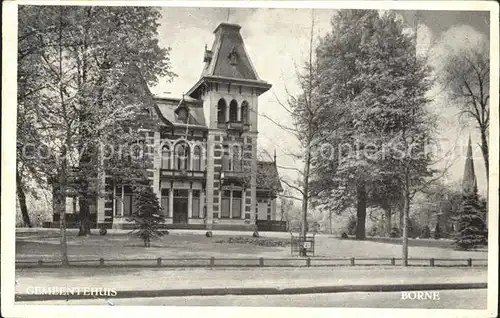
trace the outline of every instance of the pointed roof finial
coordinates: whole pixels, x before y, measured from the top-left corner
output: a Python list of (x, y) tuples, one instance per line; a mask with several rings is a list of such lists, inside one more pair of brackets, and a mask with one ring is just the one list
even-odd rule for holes
[(462, 188), (465, 193), (475, 193), (477, 190), (477, 180), (475, 174), (474, 168), (473, 157), (471, 142), (471, 137), (469, 133), (468, 145), (467, 148), (466, 158), (462, 183)]
[(276, 149), (274, 149), (274, 164), (276, 164), (276, 156), (277, 158), (276, 153)]

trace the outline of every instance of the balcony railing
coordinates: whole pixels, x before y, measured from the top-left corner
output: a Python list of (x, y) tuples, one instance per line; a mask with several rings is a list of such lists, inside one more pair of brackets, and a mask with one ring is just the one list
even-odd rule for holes
[(244, 121), (229, 121), (225, 123), (220, 123), (218, 124), (218, 128), (230, 130), (246, 131), (249, 130), (250, 125), (247, 123), (242, 122)]
[(191, 180), (198, 180), (205, 179), (206, 177), (206, 171), (190, 170), (183, 170), (165, 169), (161, 169), (161, 177), (163, 178)]
[(232, 182), (241, 183), (245, 181), (245, 173), (242, 171), (224, 171), (221, 173), (221, 177), (222, 183), (227, 183)]

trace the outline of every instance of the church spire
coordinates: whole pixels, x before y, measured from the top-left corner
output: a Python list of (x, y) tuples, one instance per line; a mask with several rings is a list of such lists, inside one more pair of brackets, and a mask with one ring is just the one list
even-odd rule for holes
[(475, 174), (474, 167), (472, 152), (471, 139), (470, 134), (469, 136), (468, 145), (463, 178), (462, 182), (462, 186), (464, 193), (469, 193), (469, 194), (477, 192), (477, 182)]

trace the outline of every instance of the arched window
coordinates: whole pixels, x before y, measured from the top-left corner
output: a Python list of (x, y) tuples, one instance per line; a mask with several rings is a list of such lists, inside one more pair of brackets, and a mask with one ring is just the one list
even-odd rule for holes
[(241, 111), (241, 121), (245, 124), (249, 124), (249, 108), (247, 100), (242, 102)]
[(238, 120), (238, 105), (236, 101), (237, 100), (232, 100), (230, 104), (230, 107), (229, 120), (233, 122)]
[(219, 124), (224, 123), (226, 122), (225, 117), (225, 116), (227, 105), (225, 100), (221, 98), (218, 102), (217, 115), (217, 121)]
[(161, 158), (161, 168), (164, 169), (170, 169), (170, 161), (171, 153), (169, 145), (165, 145), (162, 147)]
[(184, 142), (181, 142), (176, 144), (175, 149), (175, 157), (174, 161), (175, 165), (175, 169), (182, 170), (188, 170), (189, 168), (190, 150), (188, 145)]
[(193, 150), (193, 166), (191, 170), (197, 171), (201, 171), (202, 170), (201, 163), (202, 156), (201, 155), (201, 147), (199, 146), (195, 146)]

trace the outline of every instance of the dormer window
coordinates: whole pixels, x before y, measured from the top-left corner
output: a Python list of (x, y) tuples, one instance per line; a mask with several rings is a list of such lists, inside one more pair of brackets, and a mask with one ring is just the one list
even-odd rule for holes
[(206, 63), (210, 63), (212, 59), (213, 53), (211, 50), (208, 50), (206, 44), (205, 47), (204, 60), (202, 60)]
[(187, 121), (188, 113), (186, 109), (184, 108), (180, 108), (177, 113), (179, 121), (185, 122)]
[(230, 62), (230, 64), (234, 66), (235, 65), (237, 64), (238, 56), (238, 52), (237, 54), (236, 48), (237, 47), (233, 46), (229, 54), (228, 53), (228, 58)]

